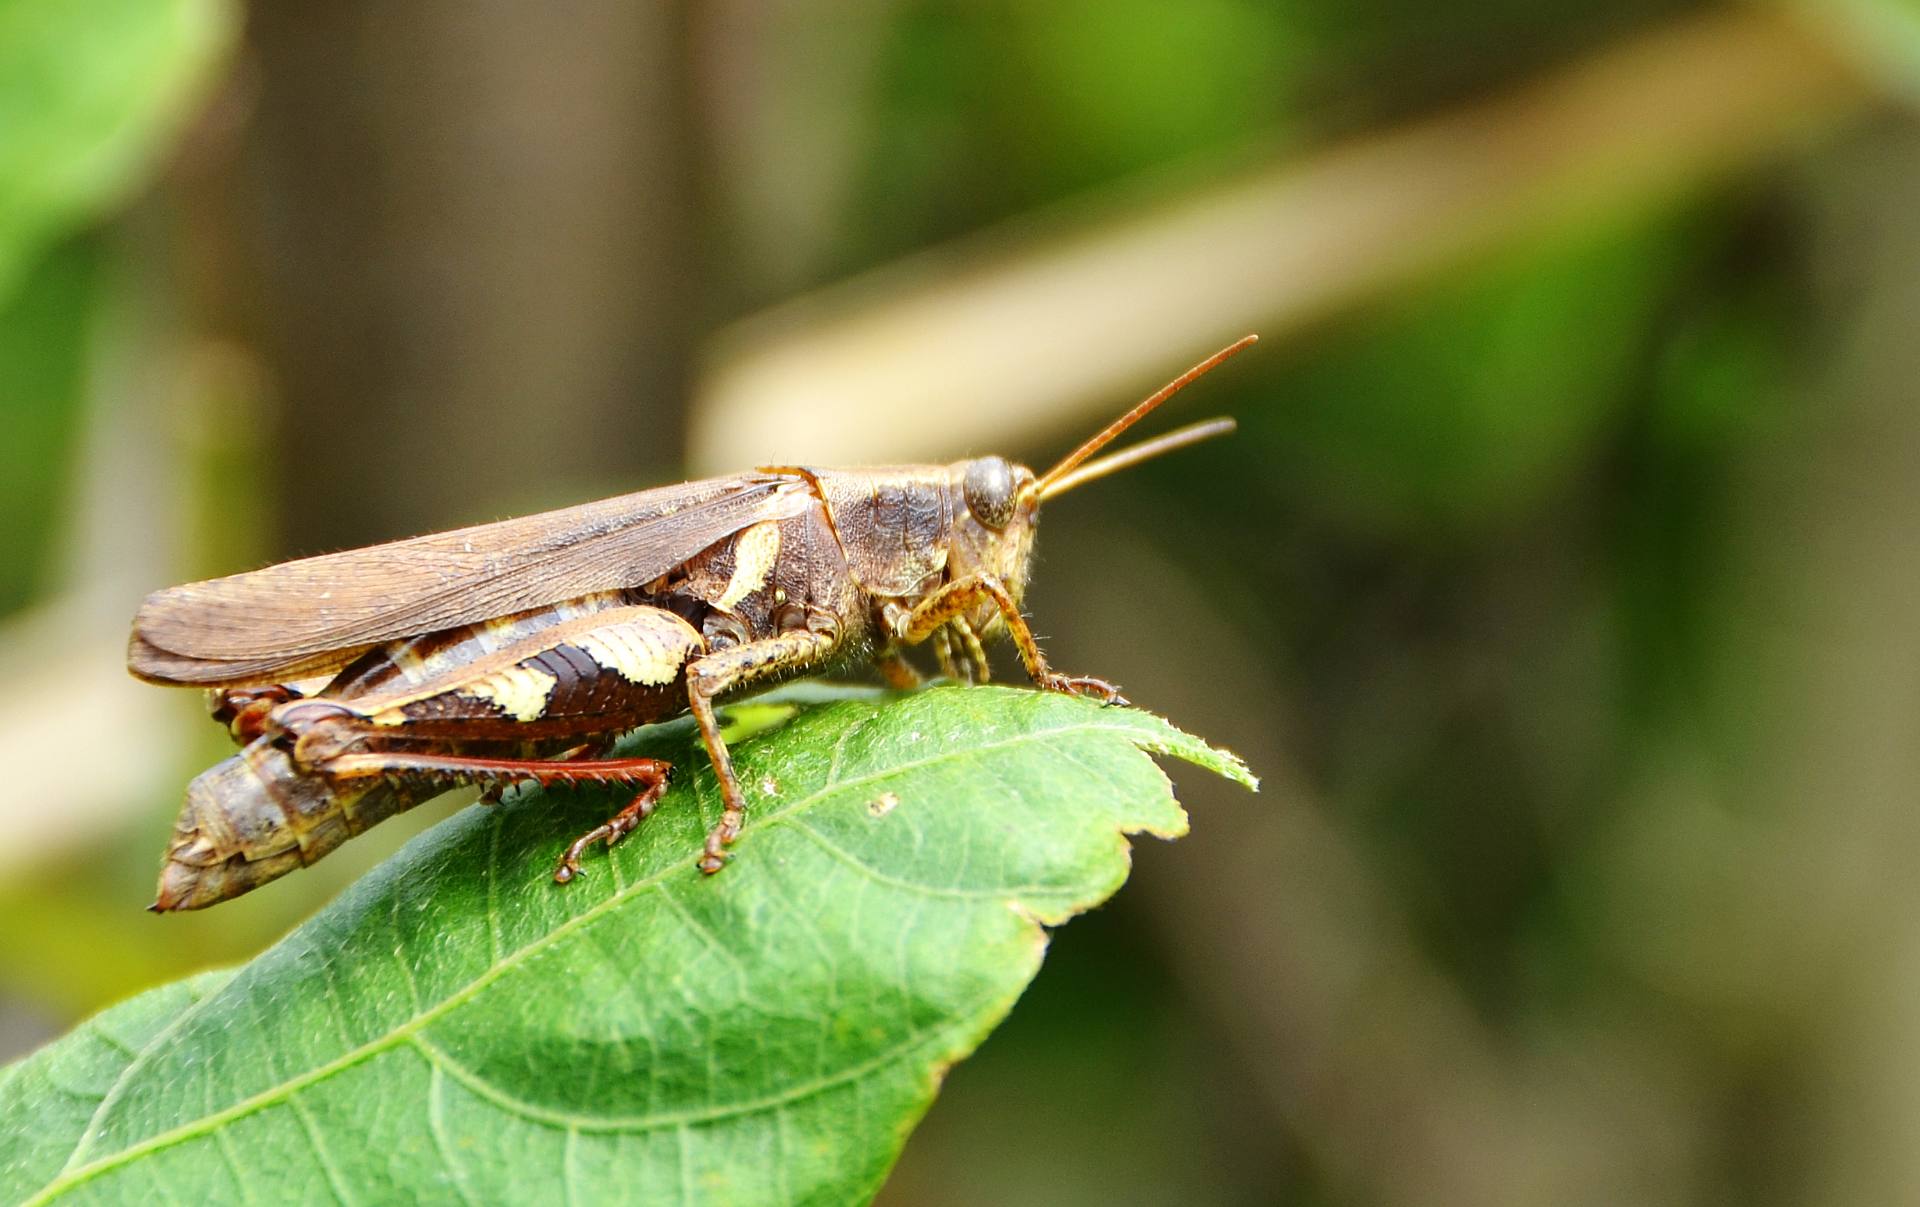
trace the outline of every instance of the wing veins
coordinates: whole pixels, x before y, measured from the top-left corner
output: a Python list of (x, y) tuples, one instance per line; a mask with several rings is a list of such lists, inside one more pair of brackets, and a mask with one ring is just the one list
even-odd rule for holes
[(371, 645), (521, 611), (600, 590), (641, 586), (751, 523), (799, 514), (815, 502), (804, 480), (792, 474), (756, 474), (684, 484), (536, 515), (289, 562), (248, 573), (170, 588), (147, 597), (135, 619), (128, 664), (135, 673), (159, 681), (199, 683), (228, 682), (285, 672), (335, 668)]

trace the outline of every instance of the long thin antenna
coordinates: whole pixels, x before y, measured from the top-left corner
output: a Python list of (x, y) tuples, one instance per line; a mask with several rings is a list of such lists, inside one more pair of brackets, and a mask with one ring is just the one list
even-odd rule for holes
[(1227, 359), (1257, 341), (1258, 335), (1250, 334), (1213, 354), (1169, 383), (1098, 432), (1043, 475), (1036, 484), (1042, 498), (1047, 497), (1049, 486), (1075, 468), (1183, 388)]
[(1238, 426), (1233, 418), (1217, 418), (1184, 427), (1089, 463), (1058, 477), (1050, 475), (1039, 491), (1038, 498), (1043, 501), (1073, 489), (1087, 482), (1130, 467), (1148, 459), (1218, 436), (1233, 432)]

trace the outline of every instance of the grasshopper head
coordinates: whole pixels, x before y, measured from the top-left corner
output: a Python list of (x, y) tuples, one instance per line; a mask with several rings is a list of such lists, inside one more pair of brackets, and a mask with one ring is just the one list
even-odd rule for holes
[[(1022, 596), (1029, 575), (1035, 522), (1040, 499), (1034, 471), (997, 456), (989, 456), (951, 464), (952, 534), (947, 566), (949, 580), (976, 574), (989, 574), (999, 579), (1017, 600)], [(986, 634), (998, 621), (997, 612), (988, 604), (979, 615), (968, 618), (978, 633)]]
[[(1148, 459), (1235, 429), (1232, 419), (1218, 419), (1192, 425), (1097, 460), (1088, 459), (1187, 384), (1258, 339), (1251, 334), (1214, 354), (1100, 430), (1043, 475), (994, 455), (959, 462), (949, 465), (952, 533), (946, 572), (949, 582), (980, 573), (998, 578), (1017, 602), (1022, 598), (1030, 571), (1035, 523), (1040, 504), (1045, 500)], [(997, 608), (988, 602), (966, 619), (976, 632), (985, 637), (1001, 625)]]

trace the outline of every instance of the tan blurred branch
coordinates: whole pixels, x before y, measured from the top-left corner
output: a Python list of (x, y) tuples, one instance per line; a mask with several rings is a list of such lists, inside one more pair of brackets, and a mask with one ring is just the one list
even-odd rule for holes
[(769, 460), (874, 461), (1007, 447), (1109, 410), (1196, 353), (1251, 328), (1281, 336), (1387, 288), (1553, 224), (1648, 204), (1723, 171), (1772, 155), (1814, 127), (1859, 110), (1874, 98), (1866, 81), (1809, 25), (1772, 9), (1731, 10), (1671, 24), (1497, 99), (1290, 161), (1092, 226), (969, 241), (804, 299), (735, 327), (721, 339), (694, 421), (690, 460), (703, 473)]

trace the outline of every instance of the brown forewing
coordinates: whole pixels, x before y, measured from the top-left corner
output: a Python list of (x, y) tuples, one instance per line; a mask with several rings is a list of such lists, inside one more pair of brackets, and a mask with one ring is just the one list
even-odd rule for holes
[(737, 530), (763, 520), (793, 517), (818, 503), (808, 483), (797, 475), (766, 473), (702, 480), (617, 497), (546, 513), (283, 563), (256, 571), (157, 591), (144, 601), (134, 621), (128, 666), (137, 676), (165, 683), (226, 684), (337, 668), (369, 645), (513, 613), (598, 591), (645, 584)]

